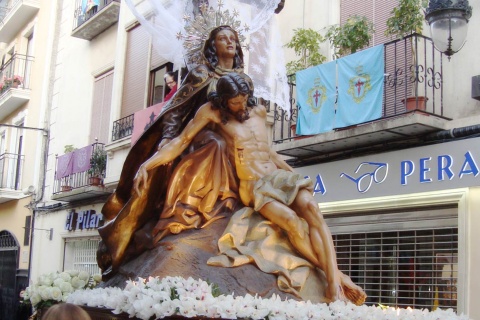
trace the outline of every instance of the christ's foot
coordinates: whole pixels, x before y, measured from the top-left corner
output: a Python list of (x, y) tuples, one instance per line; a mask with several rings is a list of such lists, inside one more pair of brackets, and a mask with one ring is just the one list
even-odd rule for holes
[(341, 284), (343, 293), (346, 298), (350, 301), (356, 305), (362, 305), (365, 301), (367, 297), (366, 293), (364, 292), (362, 288), (353, 283), (349, 276), (345, 275), (346, 274), (341, 273)]

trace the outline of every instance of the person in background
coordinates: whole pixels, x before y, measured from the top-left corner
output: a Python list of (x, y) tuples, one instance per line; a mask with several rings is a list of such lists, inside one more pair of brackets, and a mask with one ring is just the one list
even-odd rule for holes
[(61, 304), (56, 304), (50, 307), (47, 311), (42, 318), (42, 320), (91, 320), (91, 318), (87, 312), (83, 309), (77, 305), (68, 303), (59, 303)]
[(177, 90), (177, 83), (175, 79), (175, 73), (173, 72), (166, 72), (164, 76), (165, 83), (168, 87), (170, 90), (166, 96), (165, 95), (164, 102), (165, 102), (169, 101), (176, 92)]

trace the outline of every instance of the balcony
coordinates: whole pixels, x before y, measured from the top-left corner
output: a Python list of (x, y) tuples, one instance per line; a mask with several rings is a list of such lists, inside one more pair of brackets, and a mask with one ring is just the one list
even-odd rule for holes
[(86, 1), (78, 0), (76, 2), (73, 26), (72, 36), (90, 41), (91, 40), (117, 22), (118, 20), (120, 9), (120, 0), (99, 0), (93, 1), (99, 4), (91, 7), (84, 6), (84, 2)]
[(17, 109), (30, 100), (30, 92), (29, 88), (30, 78), (30, 72), (33, 61), (33, 57), (24, 55), (14, 54), (9, 60), (0, 67), (0, 119), (1, 119), (10, 114)]
[[(291, 106), (289, 111), (284, 110), (275, 105), (272, 109), (274, 121), (272, 128), (273, 132), (273, 147), (277, 153), (290, 157), (287, 161), (293, 166), (302, 166), (347, 157), (363, 154), (376, 150), (381, 151), (408, 146), (408, 143), (417, 142), (424, 136), (444, 129), (446, 124), (450, 120), (444, 116), (443, 101), (443, 82), (442, 67), (443, 55), (434, 49), (431, 39), (416, 34), (411, 36), (384, 44), (385, 48), (384, 60), (385, 64), (382, 115), (380, 119), (333, 130), (328, 132), (310, 136), (295, 136), (292, 129), (296, 123), (298, 112), (296, 101), (296, 90), (294, 81), (290, 81)], [(413, 99), (413, 107), (408, 103), (406, 97)], [(423, 97), (428, 98), (422, 106)]]
[(7, 201), (16, 200), (25, 197), (21, 190), (22, 189), (20, 181), (21, 181), (21, 177), (24, 160), (24, 155), (9, 153), (5, 153), (0, 155), (0, 203), (9, 202)]
[(7, 4), (6, 6), (0, 7), (0, 42), (9, 43), (20, 31), (35, 15), (39, 11), (40, 5), (40, 0), (8, 0), (2, 2)]
[[(103, 179), (105, 174), (106, 158), (104, 151), (104, 145), (100, 143), (96, 143), (57, 157), (52, 199), (53, 200), (68, 202), (104, 197), (112, 193), (103, 185)], [(100, 169), (95, 170), (97, 164), (96, 159), (101, 157)]]

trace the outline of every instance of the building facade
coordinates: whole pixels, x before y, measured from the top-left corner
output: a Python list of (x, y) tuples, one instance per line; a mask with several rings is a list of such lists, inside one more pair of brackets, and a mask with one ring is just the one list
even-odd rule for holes
[(48, 1), (32, 0), (28, 1), (2, 0), (0, 4), (0, 55), (1, 59), (0, 74), (0, 253), (0, 292), (1, 302), (0, 319), (8, 319), (16, 314), (20, 292), (27, 286), (31, 267), (31, 246), (33, 238), (50, 238), (52, 234), (50, 228), (43, 230), (33, 228), (34, 219), (33, 208), (40, 202), (44, 195), (45, 164), (49, 135), (48, 127), (45, 121), (48, 116), (49, 110), (47, 103), (48, 69), (51, 62), (51, 38), (47, 37), (54, 12), (48, 6)]
[[(393, 306), (434, 307), (451, 307), (474, 318), (480, 316), (480, 309), (473, 304), (478, 294), (475, 268), (480, 262), (473, 246), (479, 241), (472, 230), (478, 225), (475, 213), (478, 196), (478, 140), (469, 133), (480, 123), (479, 101), (471, 98), (471, 79), (480, 72), (480, 61), (475, 57), (479, 45), (472, 40), (480, 20), (474, 17), (479, 0), (471, 0), (474, 14), (469, 24), (469, 35), (465, 47), (448, 61), (444, 56), (435, 67), (441, 66), (441, 93), (436, 90), (423, 111), (389, 107), (387, 98), (381, 119), (300, 139), (285, 131), (296, 118), (278, 117), (282, 110), (270, 104), (273, 148), (299, 171), (315, 180), (315, 196), (331, 227), (337, 248), (340, 267), (365, 288), (370, 298), (367, 303), (382, 303)], [(149, 37), (121, 1), (104, 1), (93, 7), (83, 6), (80, 0), (55, 0), (48, 7), (52, 17), (51, 28), (45, 31), (53, 49), (45, 88), (48, 113), (49, 144), (42, 201), (31, 207), (35, 217), (33, 229), (50, 230), (50, 237), (35, 236), (33, 241), (31, 281), (43, 273), (74, 268), (96, 272), (95, 253), (99, 238), (97, 229), (103, 222), (100, 211), (105, 199), (116, 187), (124, 160), (136, 135), (134, 124), (146, 112), (148, 116), (167, 92), (162, 77), (173, 66), (157, 55)], [(275, 17), (281, 27), (282, 43), (288, 42), (295, 28), (311, 28), (319, 30), (343, 21), (352, 13), (365, 15), (375, 23), (376, 30), (372, 46), (391, 41), (383, 36), (382, 23), (395, 1), (366, 1), (359, 6), (358, 1), (330, 1), (326, 4), (305, 0), (300, 2), (286, 1), (283, 10)], [(88, 168), (81, 163), (97, 150), (105, 150), (107, 163), (102, 184), (93, 186)], [(326, 42), (321, 47), (325, 56), (331, 57), (331, 50)], [(294, 58), (293, 53), (285, 48), (287, 61)], [(66, 146), (73, 146), (76, 150), (67, 153)], [(461, 131), (463, 140), (453, 137)], [(446, 136), (451, 129), (457, 129), (456, 133)], [(389, 56), (385, 62), (398, 61)], [(292, 104), (291, 114), (295, 114), (296, 106)], [(292, 85), (292, 96), (296, 98), (295, 89)], [(433, 58), (429, 56), (424, 59), (430, 63)]]

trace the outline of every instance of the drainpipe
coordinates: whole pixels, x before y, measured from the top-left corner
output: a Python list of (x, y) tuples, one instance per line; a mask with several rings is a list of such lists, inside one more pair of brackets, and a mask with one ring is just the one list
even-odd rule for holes
[(469, 126), (463, 127), (450, 129), (448, 130), (444, 130), (430, 134), (424, 137), (424, 141), (447, 140), (452, 140), (457, 138), (461, 138), (477, 134), (480, 134), (480, 124)]

